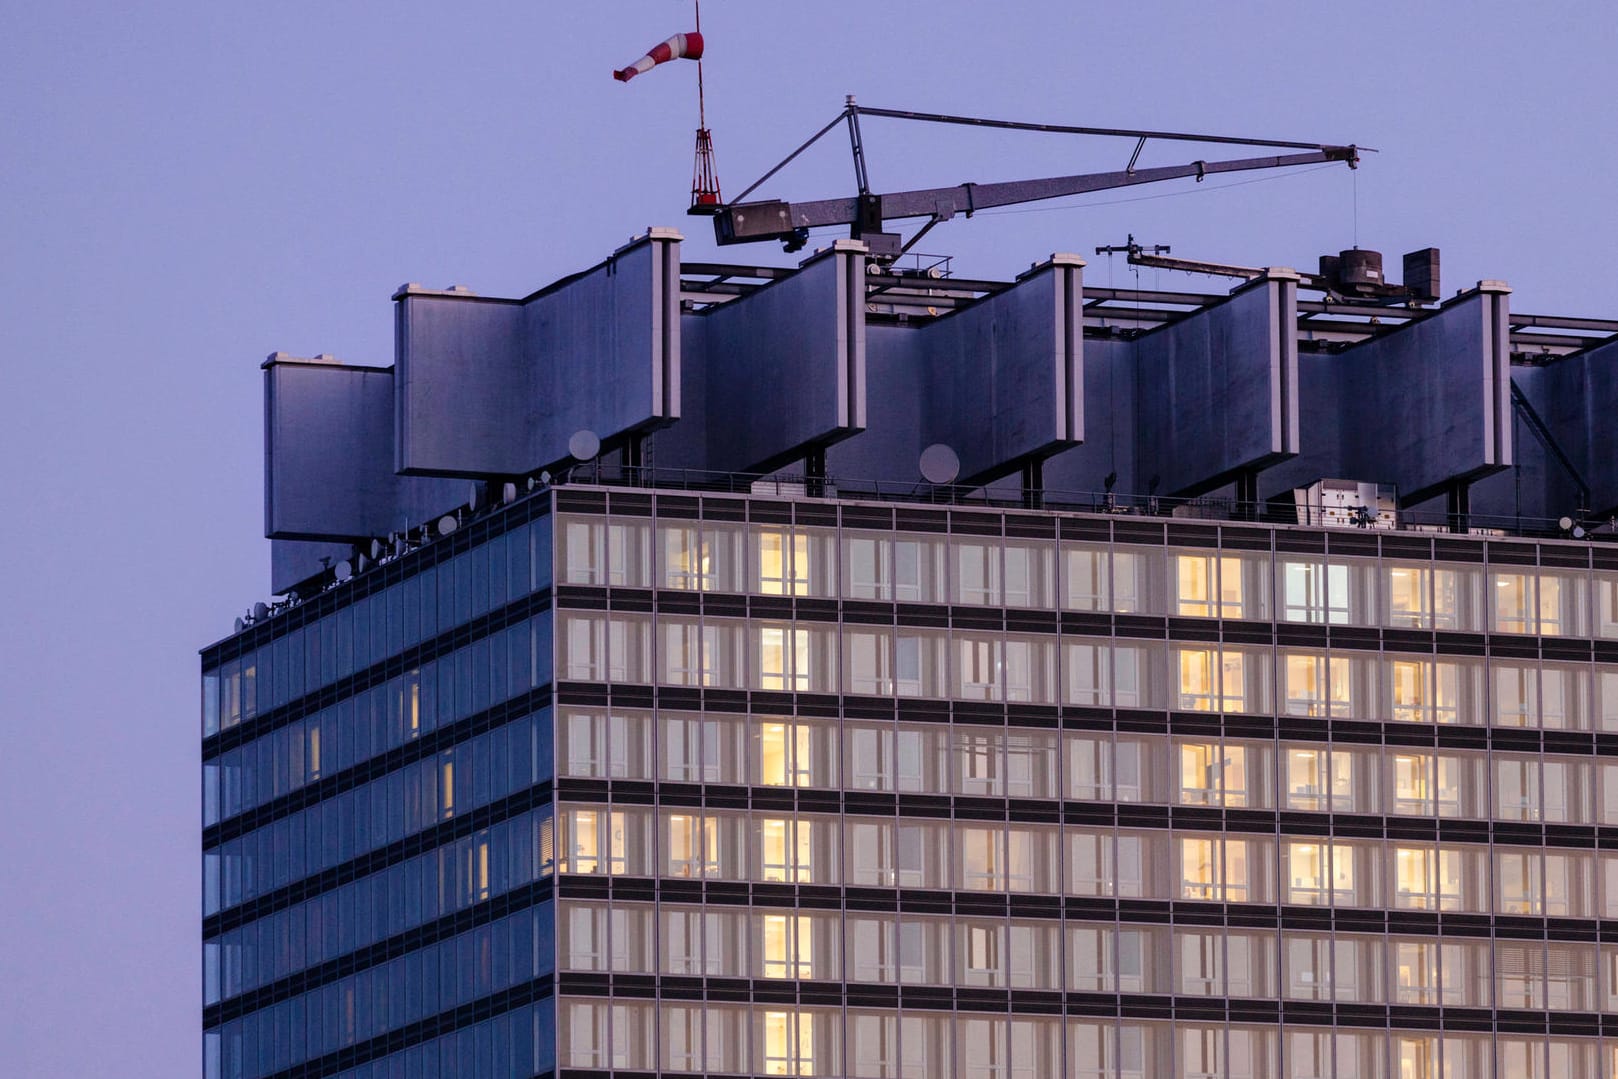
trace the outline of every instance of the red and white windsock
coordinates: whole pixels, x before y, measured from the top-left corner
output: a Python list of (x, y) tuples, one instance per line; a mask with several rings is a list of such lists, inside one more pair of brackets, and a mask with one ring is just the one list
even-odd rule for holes
[(613, 73), (615, 79), (625, 82), (657, 65), (671, 60), (683, 58), (701, 61), (704, 46), (702, 34), (697, 31), (675, 35), (653, 48), (645, 55), (628, 66)]

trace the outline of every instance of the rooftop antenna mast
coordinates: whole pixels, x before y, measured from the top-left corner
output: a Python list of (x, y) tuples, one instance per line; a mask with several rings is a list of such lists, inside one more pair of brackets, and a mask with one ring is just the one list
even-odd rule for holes
[[(695, 211), (722, 205), (714, 151), (711, 134), (706, 124), (703, 73), (703, 62), (699, 55), (697, 62), (699, 121), (696, 137), (691, 209)], [(694, 0), (696, 29), (700, 38), (701, 33), (700, 0)]]

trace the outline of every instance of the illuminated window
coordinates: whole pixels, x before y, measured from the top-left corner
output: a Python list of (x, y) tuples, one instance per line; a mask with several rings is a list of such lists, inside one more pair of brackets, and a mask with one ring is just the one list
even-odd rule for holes
[(1461, 856), (1459, 852), (1425, 847), (1395, 847), (1393, 851), (1394, 873), (1394, 907), (1408, 909), (1453, 910), (1461, 908)]
[(1186, 616), (1231, 618), (1236, 619), (1246, 617), (1243, 593), (1243, 562), (1240, 558), (1182, 554), (1173, 556), (1176, 596), (1175, 613)]
[(1181, 879), (1180, 896), (1184, 898), (1219, 901), (1246, 902), (1248, 893), (1247, 840), (1224, 840), (1182, 837), (1180, 841)]
[(780, 625), (759, 626), (759, 688), (792, 691), (803, 691), (810, 689), (811, 654), (809, 630)]
[(811, 821), (775, 818), (766, 818), (758, 821), (761, 859), (760, 863), (761, 879), (770, 881), (810, 883), (814, 881), (814, 866)]
[(560, 871), (564, 873), (591, 874), (623, 874), (627, 868), (627, 821), (624, 813), (604, 810), (568, 809), (561, 814), (563, 846)]
[(1292, 841), (1287, 844), (1289, 887), (1289, 902), (1300, 904), (1325, 905), (1333, 903), (1348, 904), (1354, 902), (1354, 866), (1351, 852), (1340, 845), (1335, 846), (1327, 841)]
[(1449, 724), (1460, 722), (1460, 668), (1452, 663), (1418, 659), (1393, 659), (1388, 662), (1388, 672), (1392, 718), (1399, 721)]
[(807, 786), (811, 784), (811, 727), (807, 724), (784, 721), (767, 720), (759, 723), (757, 731), (761, 784), (769, 786)]
[(1244, 806), (1249, 803), (1245, 747), (1215, 743), (1189, 743), (1179, 746), (1180, 768), (1180, 800), (1182, 804)]
[(812, 958), (813, 927), (811, 918), (803, 915), (783, 914), (764, 914), (762, 920), (763, 976), (773, 978), (814, 978)]
[(812, 1014), (789, 1011), (765, 1011), (762, 1015), (762, 1051), (765, 1075), (796, 1075), (811, 1076), (816, 1074), (814, 1054), (814, 1018)]
[(1284, 655), (1285, 709), (1289, 715), (1332, 717), (1353, 715), (1349, 660), (1344, 657), (1329, 657), (1307, 653), (1288, 653)]
[(1399, 1034), (1395, 1038), (1395, 1062), (1398, 1079), (1446, 1079), (1440, 1068), (1439, 1039), (1433, 1036)]
[(1095, 547), (1068, 545), (1063, 549), (1064, 604), (1069, 610), (1111, 611), (1111, 588), (1108, 550), (1102, 546)]
[[(1400, 752), (1392, 755), (1392, 775), (1394, 790), (1394, 813), (1402, 815), (1430, 816), (1439, 814), (1440, 787), (1436, 759), (1430, 754)], [(1452, 776), (1447, 795), (1458, 803), (1458, 794), (1454, 788), (1453, 778), (1459, 763), (1452, 758), (1444, 758), (1446, 766), (1443, 770)]]
[(1353, 766), (1354, 758), (1349, 751), (1329, 751), (1324, 748), (1288, 748), (1285, 753), (1285, 761), (1288, 807), (1296, 809), (1321, 812), (1332, 810), (1351, 810), (1354, 806)]
[(756, 587), (760, 593), (775, 595), (810, 595), (810, 574), (809, 539), (807, 535), (787, 530), (761, 529), (754, 534), (758, 564)]

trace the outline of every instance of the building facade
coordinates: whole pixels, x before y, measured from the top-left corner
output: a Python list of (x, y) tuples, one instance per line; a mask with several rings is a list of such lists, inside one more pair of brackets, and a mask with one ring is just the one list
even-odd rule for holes
[[(1415, 502), (1337, 522), (1236, 479), (1265, 503), (1115, 499), (1110, 483), (1087, 502), (1030, 486), (1027, 453), (1011, 453), (1012, 486), (967, 466), (973, 487), (839, 483), (818, 455), (796, 480), (688, 472), (678, 436), (686, 417), (533, 482), (486, 483), (448, 498), (420, 485), (391, 505), (438, 506), (400, 533), (290, 526), (285, 444), (270, 446), (278, 603), (203, 652), (205, 1076), (226, 1079), (773, 1075), (914, 1079), (1522, 1079), (1618, 1076), (1618, 545), (1534, 525), (1475, 527), (1476, 499), (1449, 497), (1438, 528), (1422, 527)], [(681, 278), (686, 367), (718, 371), (721, 312), (816, 271), (812, 268), (704, 309), (724, 275)], [(868, 305), (869, 340), (830, 349), (845, 361), (898, 334), (932, 334), (1022, 283), (910, 322)], [(1123, 337), (1088, 315), (1083, 340), (1141, 352), (1166, 329), (1225, 313), (1188, 299), (1174, 316)], [(275, 357), (266, 372), (272, 407), (310, 408), (281, 381), (336, 372)], [(1295, 433), (1248, 463), (1253, 474), (1292, 465), (1311, 448)], [(772, 466), (756, 431), (738, 463)], [(352, 491), (308, 514), (351, 512)], [(1591, 363), (1583, 340), (1565, 363)]]

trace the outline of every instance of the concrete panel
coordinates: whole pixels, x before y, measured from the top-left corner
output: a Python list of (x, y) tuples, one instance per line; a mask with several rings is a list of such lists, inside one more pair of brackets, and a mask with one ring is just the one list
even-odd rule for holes
[(827, 455), (828, 472), (841, 490), (895, 491), (922, 484), (918, 457), (928, 443), (923, 440), (921, 425), (922, 377), (920, 329), (880, 324), (866, 327), (866, 381), (869, 403), (868, 428), (829, 448)]
[(1478, 479), (1513, 463), (1506, 287), (1488, 284), (1447, 306), (1435, 315), (1338, 355), (1342, 381), (1338, 401), (1347, 412), (1343, 421), (1344, 478), (1396, 484), (1402, 505), (1423, 501), (1453, 483)]
[(396, 294), (397, 439), (394, 466), (402, 474), (478, 477), (529, 473), (567, 460), (569, 438), (580, 429), (592, 430), (604, 440), (668, 423), (680, 415), (679, 233), (655, 228), (601, 264), (521, 300), (496, 300), (407, 286)]
[(1484, 282), (1430, 316), (1304, 367), (1301, 404), (1304, 438), (1301, 457), (1282, 468), (1268, 470), (1260, 479), (1261, 494), (1268, 497), (1325, 477), (1395, 485), (1404, 508), (1433, 498), (1454, 484), (1474, 482), (1514, 464), (1509, 369), (1508, 287), (1498, 282)]
[(1115, 489), (1120, 493), (1145, 494), (1151, 477), (1141, 473), (1136, 460), (1137, 351), (1135, 342), (1109, 338), (1084, 340), (1082, 365), (1084, 413), (1083, 443), (1057, 453), (1045, 462), (1043, 472), (1046, 491), (1057, 501), (1071, 501), (1073, 496), (1103, 492), (1107, 475), (1116, 475)]
[(1019, 277), (1016, 285), (919, 330), (919, 361), (925, 374), (920, 431), (922, 446), (940, 442), (954, 450), (961, 460), (960, 482), (976, 485), (1013, 471), (1030, 458), (1043, 458), (1082, 439), (1084, 418), (1082, 343), (1082, 257), (1060, 253)]
[[(1590, 511), (1597, 516), (1607, 516), (1618, 509), (1618, 426), (1612, 419), (1618, 412), (1618, 341), (1558, 359), (1542, 367), (1514, 369), (1512, 377), (1548, 428), (1550, 435), (1590, 487)], [(1542, 453), (1549, 458), (1544, 465), (1548, 499), (1546, 516), (1556, 517), (1576, 509), (1577, 488), (1566, 468), (1550, 454), (1543, 451), (1532, 431), (1524, 433), (1519, 425), (1519, 454)]]
[(809, 449), (845, 438), (866, 426), (864, 297), (865, 293), (864, 244), (838, 239), (832, 248), (805, 261), (799, 272), (720, 307), (704, 317), (708, 468), (727, 471), (767, 471), (803, 457)]
[(277, 352), (265, 364), (265, 535), (277, 539), (351, 541), (382, 536), (458, 504), (466, 485), (445, 480), (396, 477), (392, 471), (394, 383), (391, 369), (345, 365), (327, 360), (301, 360)]
[(1297, 275), (1289, 270), (1276, 270), (1235, 292), (1230, 299), (1137, 339), (1138, 414), (1137, 445), (1139, 468), (1144, 475), (1160, 477), (1159, 494), (1184, 497), (1202, 494), (1228, 483), (1240, 472), (1262, 468), (1297, 452), (1299, 436), (1296, 325)]

